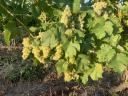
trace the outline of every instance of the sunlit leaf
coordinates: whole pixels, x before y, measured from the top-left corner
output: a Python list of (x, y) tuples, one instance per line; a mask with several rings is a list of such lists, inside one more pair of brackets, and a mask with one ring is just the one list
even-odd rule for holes
[(97, 79), (102, 78), (103, 68), (101, 64), (96, 63), (95, 66), (94, 70), (93, 71), (90, 76), (92, 76), (90, 77), (94, 80), (99, 80)]

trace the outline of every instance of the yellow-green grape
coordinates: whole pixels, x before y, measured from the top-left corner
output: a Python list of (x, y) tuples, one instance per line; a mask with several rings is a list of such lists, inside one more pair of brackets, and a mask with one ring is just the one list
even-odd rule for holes
[(48, 58), (51, 48), (49, 46), (45, 46), (43, 47), (42, 48), (43, 54), (43, 58)]
[(23, 42), (22, 43), (24, 47), (30, 47), (31, 46), (30, 41), (31, 40), (27, 37), (25, 38), (23, 38)]
[(63, 22), (65, 26), (68, 27), (69, 19), (70, 16), (72, 15), (70, 10), (69, 6), (66, 6), (63, 12), (62, 13), (61, 20), (60, 21), (62, 24)]
[(62, 45), (60, 43), (58, 46), (57, 44), (55, 55), (53, 56), (53, 60), (59, 60), (61, 58), (62, 54)]
[(23, 60), (27, 59), (30, 53), (31, 52), (29, 48), (25, 47), (24, 47), (22, 51), (22, 56)]
[(103, 17), (106, 21), (108, 18), (108, 14), (105, 12), (103, 16)]
[(73, 79), (72, 74), (71, 72), (67, 71), (65, 72), (64, 73), (64, 80), (67, 81), (71, 81)]
[(79, 15), (78, 20), (80, 23), (80, 29), (83, 30), (84, 25), (85, 21), (84, 23), (84, 17), (87, 15)]
[(56, 49), (57, 51), (61, 49), (62, 49), (62, 44), (58, 44), (56, 47)]
[(37, 18), (42, 22), (46, 22), (47, 17), (45, 12), (41, 12), (41, 15)]
[(70, 64), (74, 64), (75, 62), (75, 57), (71, 57), (70, 56), (69, 61)]
[(101, 15), (103, 9), (107, 7), (107, 3), (105, 2), (101, 2), (103, 1), (94, 3), (93, 8), (95, 13), (98, 13), (96, 14)]
[(31, 51), (30, 52), (31, 47), (30, 40), (27, 36), (26, 38), (23, 38), (23, 43), (22, 41), (23, 46), (22, 55), (23, 60), (27, 59)]
[(73, 32), (73, 30), (72, 29), (68, 29), (65, 31), (65, 35), (70, 36), (72, 36)]
[(44, 32), (39, 32), (38, 36), (35, 37), (38, 39), (43, 39), (44, 35)]
[(39, 47), (37, 47), (33, 46), (32, 53), (33, 53), (35, 58), (38, 60), (39, 60), (40, 63), (45, 63), (45, 58), (44, 58), (42, 53), (41, 55), (41, 51)]
[(37, 58), (39, 61), (39, 62), (44, 64), (45, 62), (45, 58), (42, 56), (41, 56)]
[(64, 73), (64, 80), (66, 81), (70, 81), (74, 79), (78, 79), (79, 77), (79, 75), (73, 72), (67, 71), (65, 72)]
[(53, 55), (53, 60), (55, 60), (55, 61), (60, 59), (62, 55), (61, 53), (56, 52), (54, 56)]
[(34, 57), (38, 59), (40, 56), (41, 51), (39, 47), (37, 47), (33, 46), (32, 52), (34, 55)]

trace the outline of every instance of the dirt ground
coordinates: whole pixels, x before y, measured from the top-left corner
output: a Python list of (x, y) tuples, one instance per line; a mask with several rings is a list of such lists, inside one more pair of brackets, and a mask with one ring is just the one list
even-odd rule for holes
[[(111, 71), (106, 71), (103, 75), (103, 79), (96, 81), (89, 80), (88, 84), (85, 86), (76, 82), (70, 81), (72, 82), (65, 82), (64, 83), (63, 78), (57, 78), (56, 72), (54, 71), (49, 71), (49, 73), (45, 74), (46, 73), (42, 74), (45, 75), (40, 79), (36, 79), (31, 81), (27, 80), (17, 80), (15, 83), (13, 80), (13, 82), (7, 78), (6, 77), (7, 71), (11, 70), (12, 66), (10, 65), (17, 66), (13, 68), (15, 68), (19, 67), (21, 62), (23, 61), (19, 61), (19, 58), (17, 52), (12, 51), (14, 52), (6, 51), (0, 51), (0, 96), (128, 96), (128, 83), (124, 83), (121, 81), (121, 77), (118, 74)], [(19, 50), (18, 52), (20, 52)]]

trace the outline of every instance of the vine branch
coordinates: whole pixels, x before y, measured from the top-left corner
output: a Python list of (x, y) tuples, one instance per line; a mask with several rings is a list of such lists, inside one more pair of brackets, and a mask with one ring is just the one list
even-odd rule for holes
[(33, 37), (33, 35), (32, 35), (30, 30), (28, 29), (26, 25), (24, 25), (24, 24), (20, 19), (16, 18), (14, 14), (3, 5), (0, 3), (0, 8), (1, 8), (9, 15), (14, 18), (15, 18), (16, 21), (22, 26), (23, 26), (23, 27), (30, 35), (31, 36)]

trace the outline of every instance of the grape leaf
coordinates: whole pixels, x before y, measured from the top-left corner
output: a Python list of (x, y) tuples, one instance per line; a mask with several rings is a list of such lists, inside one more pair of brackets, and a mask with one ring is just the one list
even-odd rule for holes
[(74, 0), (73, 5), (73, 13), (75, 13), (75, 14), (79, 12), (80, 10), (80, 1), (82, 0)]
[(97, 79), (102, 78), (103, 68), (101, 64), (96, 63), (95, 66), (94, 70), (93, 71), (90, 75), (90, 77), (94, 80), (99, 80)]
[(10, 40), (13, 38), (15, 38), (18, 34), (18, 30), (17, 30), (15, 22), (11, 20), (11, 21), (8, 22), (4, 27), (4, 39), (6, 44), (9, 45), (10, 44)]
[(128, 64), (128, 56), (126, 54), (122, 53), (118, 53), (115, 58), (111, 59), (113, 60), (108, 64), (108, 67), (112, 68), (115, 72), (117, 72), (121, 73), (122, 72), (127, 68)]
[(6, 44), (9, 45), (10, 44), (11, 32), (5, 28), (4, 29), (4, 39)]
[(68, 45), (66, 50), (65, 51), (65, 56), (66, 58), (76, 56), (77, 51), (80, 51), (80, 44), (78, 42), (74, 42), (70, 41), (70, 43)]
[(83, 84), (86, 84), (88, 80), (88, 76), (89, 76), (86, 72), (81, 78)]
[(113, 23), (109, 21), (108, 21), (106, 22), (105, 23), (104, 28), (106, 32), (108, 35), (112, 35), (113, 31)]
[(101, 62), (108, 62), (113, 58), (116, 53), (115, 51), (111, 46), (106, 44), (102, 44), (101, 47), (101, 49), (97, 51), (96, 55), (97, 54), (98, 61)]
[(45, 32), (44, 33), (41, 39), (41, 45), (48, 46), (52, 47), (51, 48), (55, 47), (58, 41), (58, 39), (56, 35), (59, 33), (55, 30), (57, 29), (51, 29)]
[(116, 35), (111, 35), (110, 39), (110, 43), (112, 46), (116, 46), (119, 42), (119, 41), (121, 38), (122, 37), (118, 34)]
[(105, 37), (106, 33), (103, 25), (97, 24), (93, 29), (93, 33), (96, 35), (97, 39), (101, 39)]
[(64, 61), (66, 60), (63, 59), (59, 60), (56, 64), (56, 68), (58, 73), (60, 73), (66, 71), (68, 67), (68, 63)]
[(77, 68), (78, 72), (86, 72), (84, 71), (89, 69), (88, 65), (90, 64), (89, 57), (87, 55), (83, 54), (79, 54), (77, 60)]

